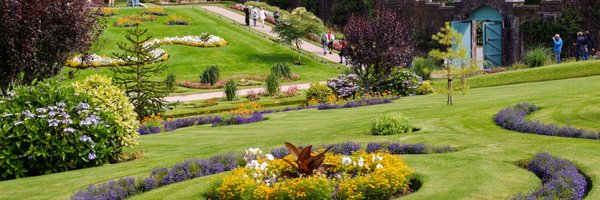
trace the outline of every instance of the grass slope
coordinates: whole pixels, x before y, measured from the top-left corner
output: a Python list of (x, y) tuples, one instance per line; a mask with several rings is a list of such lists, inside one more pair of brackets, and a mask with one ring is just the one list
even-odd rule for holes
[[(229, 42), (228, 46), (215, 48), (203, 48), (178, 45), (163, 45), (162, 48), (166, 50), (171, 57), (163, 63), (170, 67), (166, 73), (158, 75), (157, 79), (164, 79), (168, 73), (172, 72), (177, 75), (177, 80), (197, 81), (200, 74), (208, 65), (220, 65), (222, 78), (238, 75), (262, 75), (270, 73), (271, 66), (277, 63), (284, 62), (292, 63), (296, 58), (296, 53), (271, 41), (253, 34), (219, 18), (192, 7), (186, 6), (184, 7), (165, 7), (166, 12), (170, 15), (186, 16), (191, 19), (191, 24), (187, 26), (169, 26), (164, 24), (168, 17), (157, 17), (156, 21), (143, 23), (141, 27), (149, 29), (148, 34), (156, 38), (192, 35), (198, 35), (204, 32), (222, 37)], [(119, 15), (109, 18), (108, 26), (94, 51), (99, 54), (111, 56), (114, 52), (121, 52), (118, 48), (117, 43), (126, 41), (124, 35), (128, 28), (113, 27), (113, 23), (120, 17), (134, 14), (144, 10), (140, 8), (124, 8), (119, 10)], [(301, 74), (301, 82), (320, 81), (337, 75), (338, 70), (303, 56), (304, 66), (290, 65), (293, 73)], [(79, 72), (75, 80), (83, 79), (91, 74), (103, 74), (112, 76), (112, 72), (105, 67), (98, 70), (90, 69)]]
[[(540, 187), (540, 180), (533, 174), (516, 166), (515, 161), (530, 158), (537, 153), (543, 151), (574, 162), (598, 186), (600, 175), (600, 142), (596, 140), (575, 139), (518, 133), (499, 128), (492, 120), (493, 115), (501, 109), (522, 102), (534, 103), (550, 111), (554, 115), (564, 115), (567, 119), (572, 112), (560, 112), (550, 108), (577, 109), (580, 105), (588, 109), (600, 110), (600, 91), (595, 88), (600, 81), (600, 76), (474, 89), (467, 95), (455, 95), (455, 106), (445, 106), (445, 94), (402, 98), (391, 104), (357, 108), (320, 111), (309, 110), (281, 113), (268, 115), (269, 120), (252, 124), (212, 128), (205, 126), (189, 127), (172, 132), (141, 137), (140, 145), (136, 148), (145, 150), (145, 159), (123, 163), (47, 175), (0, 182), (0, 199), (29, 199), (33, 197), (43, 199), (66, 199), (74, 192), (94, 183), (98, 183), (121, 177), (145, 175), (156, 166), (169, 166), (190, 158), (203, 158), (230, 152), (241, 152), (250, 147), (259, 147), (266, 150), (281, 147), (284, 140), (299, 144), (312, 144), (316, 145), (342, 142), (350, 140), (362, 143), (381, 141), (451, 145), (461, 148), (458, 152), (443, 154), (401, 156), (412, 169), (423, 176), (424, 185), (419, 191), (401, 199), (505, 199)], [(423, 129), (417, 133), (389, 136), (368, 136), (369, 121), (380, 114), (389, 112), (400, 112), (413, 118)], [(175, 184), (138, 196), (133, 199), (175, 199), (204, 198), (200, 195), (215, 176)], [(586, 199), (600, 199), (600, 187), (594, 187)]]

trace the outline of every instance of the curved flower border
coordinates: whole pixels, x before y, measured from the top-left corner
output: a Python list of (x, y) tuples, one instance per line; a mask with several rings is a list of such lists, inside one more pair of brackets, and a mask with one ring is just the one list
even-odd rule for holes
[[(220, 47), (225, 46), (229, 43), (222, 38), (214, 35), (203, 34), (196, 36), (168, 37), (161, 39), (157, 39), (151, 40), (145, 43), (144, 46), (149, 46), (154, 44), (167, 45), (171, 44), (174, 45), (181, 45), (197, 47), (203, 47), (207, 48), (212, 47)], [(79, 54), (67, 60), (67, 66), (75, 68), (100, 67), (104, 67), (121, 66), (129, 64), (120, 59), (111, 58), (111, 57), (94, 54), (87, 55), (84, 59), (83, 55)], [(159, 48), (150, 52), (150, 53), (156, 57), (163, 55), (158, 59), (162, 61), (168, 60), (169, 56), (165, 50)]]
[[(217, 155), (205, 160), (194, 159), (185, 161), (168, 168), (162, 167), (158, 167), (152, 170), (149, 176), (141, 177), (126, 177), (113, 180), (103, 183), (95, 185), (90, 185), (72, 195), (71, 199), (76, 200), (99, 199), (114, 200), (118, 200), (146, 192), (157, 188), (175, 183), (228, 171), (240, 167), (245, 167), (247, 163), (244, 158), (245, 155), (235, 154)], [(376, 144), (380, 147), (385, 147), (378, 150), (387, 152), (391, 154), (424, 154), (454, 152), (456, 148), (448, 146), (428, 146), (424, 144), (404, 144), (383, 142), (381, 143), (369, 143), (367, 147), (372, 144)], [(361, 145), (353, 142), (347, 142), (336, 144), (322, 146), (333, 146), (332, 153), (340, 155), (348, 155), (361, 150)], [(290, 154), (285, 147), (284, 148), (274, 149), (267, 156), (275, 158), (282, 158)], [(255, 154), (262, 151), (257, 148), (249, 148), (246, 152)], [(415, 149), (425, 149), (423, 150), (413, 150)]]
[(539, 109), (537, 106), (527, 103), (522, 103), (507, 108), (500, 111), (495, 115), (493, 120), (500, 126), (505, 129), (519, 132), (543, 135), (575, 138), (594, 139), (600, 139), (598, 132), (575, 128), (570, 126), (565, 126), (561, 127), (556, 125), (546, 124), (539, 121), (525, 120), (526, 116)]

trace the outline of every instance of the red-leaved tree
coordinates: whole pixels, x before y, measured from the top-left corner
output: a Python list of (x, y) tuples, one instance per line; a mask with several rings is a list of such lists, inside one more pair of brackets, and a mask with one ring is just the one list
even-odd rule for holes
[(350, 18), (344, 30), (345, 35), (351, 47), (349, 54), (350, 62), (353, 66), (353, 70), (361, 81), (363, 89), (367, 90), (371, 90), (378, 80), (385, 80), (391, 73), (394, 69), (410, 63), (414, 54), (414, 49), (411, 41), (412, 35), (408, 30), (403, 19), (394, 11), (378, 6), (373, 17), (361, 16), (355, 15)]
[(6, 92), (12, 84), (29, 84), (36, 79), (43, 79), (55, 76), (59, 74), (67, 58), (77, 52), (86, 51), (100, 35), (103, 28), (96, 13), (98, 10), (91, 1), (81, 0), (0, 0), (0, 78), (0, 93)]

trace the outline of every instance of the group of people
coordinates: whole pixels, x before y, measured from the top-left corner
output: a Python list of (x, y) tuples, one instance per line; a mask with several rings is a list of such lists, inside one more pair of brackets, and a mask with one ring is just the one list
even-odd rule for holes
[[(257, 25), (257, 21), (260, 20), (260, 22), (263, 29), (265, 26), (265, 21), (267, 17), (267, 15), (266, 11), (257, 7), (252, 8), (250, 7), (245, 7), (244, 6), (243, 11), (245, 15), (245, 22), (247, 26), (250, 26), (250, 19), (254, 20), (253, 21), (253, 26), (256, 27)], [(280, 15), (278, 10), (273, 13), (273, 17), (275, 20), (275, 25), (279, 25), (279, 19)]]
[[(576, 48), (576, 61), (583, 60), (588, 60), (590, 55), (590, 54), (594, 55), (596, 48), (596, 44), (594, 39), (589, 31), (584, 32), (577, 32), (577, 38), (574, 44), (573, 44)], [(561, 54), (563, 45), (563, 41), (559, 34), (555, 34), (552, 39), (553, 41), (554, 51), (557, 64), (562, 62), (561, 58)]]
[[(320, 42), (322, 46), (324, 54), (325, 55), (327, 55), (327, 53), (332, 54), (332, 50), (334, 45), (335, 40), (336, 42), (335, 36), (331, 28), (330, 28), (327, 33), (325, 33), (321, 34), (320, 38)], [(342, 38), (339, 42), (341, 46), (340, 53), (339, 52), (340, 62), (338, 63), (344, 63), (344, 58), (346, 66), (348, 63), (347, 55), (348, 56), (350, 52), (349, 44), (348, 41), (344, 38)]]

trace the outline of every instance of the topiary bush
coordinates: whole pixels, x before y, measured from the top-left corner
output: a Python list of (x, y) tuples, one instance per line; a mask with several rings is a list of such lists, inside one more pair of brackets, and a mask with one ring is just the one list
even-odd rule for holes
[(271, 68), (271, 73), (279, 78), (283, 78), (292, 79), (292, 75), (290, 67), (287, 64), (283, 63), (278, 63)]
[(82, 81), (79, 81), (73, 84), (76, 92), (89, 94), (93, 97), (92, 102), (97, 105), (101, 112), (114, 113), (114, 125), (121, 127), (124, 130), (123, 135), (117, 135), (120, 144), (126, 147), (130, 147), (136, 145), (139, 138), (139, 135), (137, 131), (139, 124), (136, 113), (133, 106), (125, 95), (123, 90), (112, 84), (111, 78), (100, 75), (92, 75)]
[(280, 90), (279, 83), (279, 79), (276, 75), (272, 74), (270, 74), (266, 79), (266, 91), (268, 96), (274, 96), (278, 94), (279, 94)]
[(327, 102), (327, 97), (332, 94), (333, 94), (333, 91), (327, 85), (316, 82), (312, 82), (306, 94), (306, 97), (307, 101), (315, 100), (321, 103)]
[(219, 67), (215, 65), (212, 65), (207, 67), (200, 76), (200, 82), (204, 84), (208, 84), (213, 85), (219, 80), (220, 76), (220, 71)]
[(225, 88), (226, 100), (229, 101), (233, 101), (235, 100), (237, 96), (236, 91), (237, 93), (237, 84), (235, 80), (236, 79), (231, 79), (225, 84)]
[(523, 59), (524, 64), (531, 68), (536, 67), (543, 66), (545, 63), (549, 61), (549, 57), (550, 53), (548, 49), (546, 48), (540, 47), (536, 47), (529, 50)]
[(387, 113), (389, 114), (384, 114), (372, 121), (371, 126), (371, 135), (390, 135), (404, 133), (408, 133), (412, 132), (413, 128), (413, 122), (409, 118), (405, 116), (400, 113)]
[[(17, 86), (8, 97), (0, 97), (0, 127), (3, 131), (0, 135), (0, 180), (10, 179), (65, 171), (75, 169), (101, 165), (118, 159), (122, 152), (123, 143), (134, 144), (133, 138), (127, 138), (127, 130), (115, 122), (119, 113), (107, 112), (95, 102), (94, 97), (85, 93), (77, 93), (73, 87), (62, 84), (55, 80), (48, 80), (43, 82), (35, 83), (31, 86)], [(131, 118), (135, 118), (134, 114)]]

